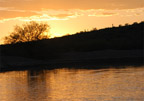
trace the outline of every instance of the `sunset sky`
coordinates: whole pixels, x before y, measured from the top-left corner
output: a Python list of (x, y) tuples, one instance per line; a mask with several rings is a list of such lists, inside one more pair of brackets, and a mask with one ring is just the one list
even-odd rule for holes
[(107, 27), (111, 27), (112, 25), (117, 26), (120, 24), (123, 25), (126, 23), (132, 24), (134, 22), (139, 22), (144, 21), (144, 0), (0, 0), (0, 39), (1, 39), (0, 43), (2, 43), (2, 38), (12, 32), (15, 25), (20, 25), (28, 21), (43, 21), (48, 23), (49, 24), (51, 28), (50, 33), (54, 36), (60, 36), (69, 33), (69, 34), (73, 34), (80, 31), (86, 30), (91, 30), (91, 29), (96, 27), (98, 29)]

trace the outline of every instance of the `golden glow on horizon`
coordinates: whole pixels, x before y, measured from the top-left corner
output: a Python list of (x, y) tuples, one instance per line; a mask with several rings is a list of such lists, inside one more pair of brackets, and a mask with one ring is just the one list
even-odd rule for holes
[[(73, 2), (73, 0), (66, 1), (64, 0), (58, 1), (60, 0), (52, 0), (48, 1), (44, 0), (26, 0), (20, 1), (16, 0), (16, 2), (11, 2), (11, 0), (0, 0), (0, 29), (1, 27), (0, 34), (0, 39), (1, 39), (5, 36), (6, 36), (11, 32), (13, 31), (13, 27), (16, 25), (20, 25), (28, 21), (34, 20), (40, 22), (40, 21), (45, 22), (49, 24), (51, 28), (50, 33), (53, 37), (57, 37), (62, 36), (66, 34), (73, 34), (84, 30), (91, 29), (96, 27), (98, 29), (107, 27), (111, 27), (112, 25), (117, 26), (120, 24), (123, 25), (126, 23), (132, 24), (134, 22), (140, 22), (144, 20), (144, 1), (142, 0), (117, 0), (112, 2), (110, 1), (104, 0), (98, 1), (100, 0), (87, 0), (83, 1), (81, 0), (77, 0), (77, 3)], [(2, 40), (0, 40), (0, 43), (2, 43)]]

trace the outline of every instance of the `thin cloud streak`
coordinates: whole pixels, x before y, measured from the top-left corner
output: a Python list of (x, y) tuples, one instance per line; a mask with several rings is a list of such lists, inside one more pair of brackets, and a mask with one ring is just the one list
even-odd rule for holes
[(16, 20), (14, 19), (25, 21), (29, 21), (33, 20), (40, 21), (59, 20), (68, 20), (79, 17), (83, 16), (96, 17), (104, 17), (119, 16), (123, 16), (121, 17), (128, 16), (135, 16), (144, 15), (144, 8), (131, 9), (121, 10), (113, 10), (97, 9), (99, 10), (93, 9), (85, 10), (77, 9), (61, 10), (50, 10), (34, 11), (30, 11), (18, 10), (6, 8), (0, 8), (3, 11), (0, 11), (0, 13), (2, 13), (3, 13), (3, 15), (1, 14), (0, 18), (1, 19), (0, 22), (2, 22), (10, 20)]
[(13, 20), (26, 21), (43, 21), (56, 20), (68, 20), (68, 18), (64, 18), (52, 17), (47, 15), (43, 15), (39, 16), (35, 15), (37, 16), (23, 17), (19, 17), (6, 19), (0, 20), (0, 23), (3, 23), (7, 21)]

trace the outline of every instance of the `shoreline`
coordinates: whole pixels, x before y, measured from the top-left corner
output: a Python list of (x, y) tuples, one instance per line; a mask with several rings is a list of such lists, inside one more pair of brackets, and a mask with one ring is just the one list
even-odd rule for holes
[(59, 58), (52, 57), (54, 58), (52, 59), (44, 59), (46, 60), (35, 59), (22, 57), (12, 56), (2, 56), (1, 59), (1, 71), (8, 71), (21, 70), (38, 69), (52, 69), (66, 67), (71, 67), (80, 66), (78, 67), (87, 66), (92, 66), (90, 65), (97, 66), (115, 65), (143, 65), (144, 63), (144, 59), (143, 50), (102, 50), (104, 51), (100, 51), (82, 52), (73, 52), (63, 53), (59, 55)]

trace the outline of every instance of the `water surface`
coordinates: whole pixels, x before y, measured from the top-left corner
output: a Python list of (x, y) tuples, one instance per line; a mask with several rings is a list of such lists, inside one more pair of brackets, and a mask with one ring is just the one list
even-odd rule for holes
[(50, 70), (24, 71), (14, 71), (10, 72), (0, 73), (0, 101), (96, 101), (94, 100), (101, 101), (127, 101), (125, 100), (132, 101), (143, 101), (144, 99), (144, 68), (143, 66), (139, 67), (134, 67), (128, 66), (127, 68), (123, 68), (115, 69), (117, 68), (97, 69), (66, 69), (68, 68)]

